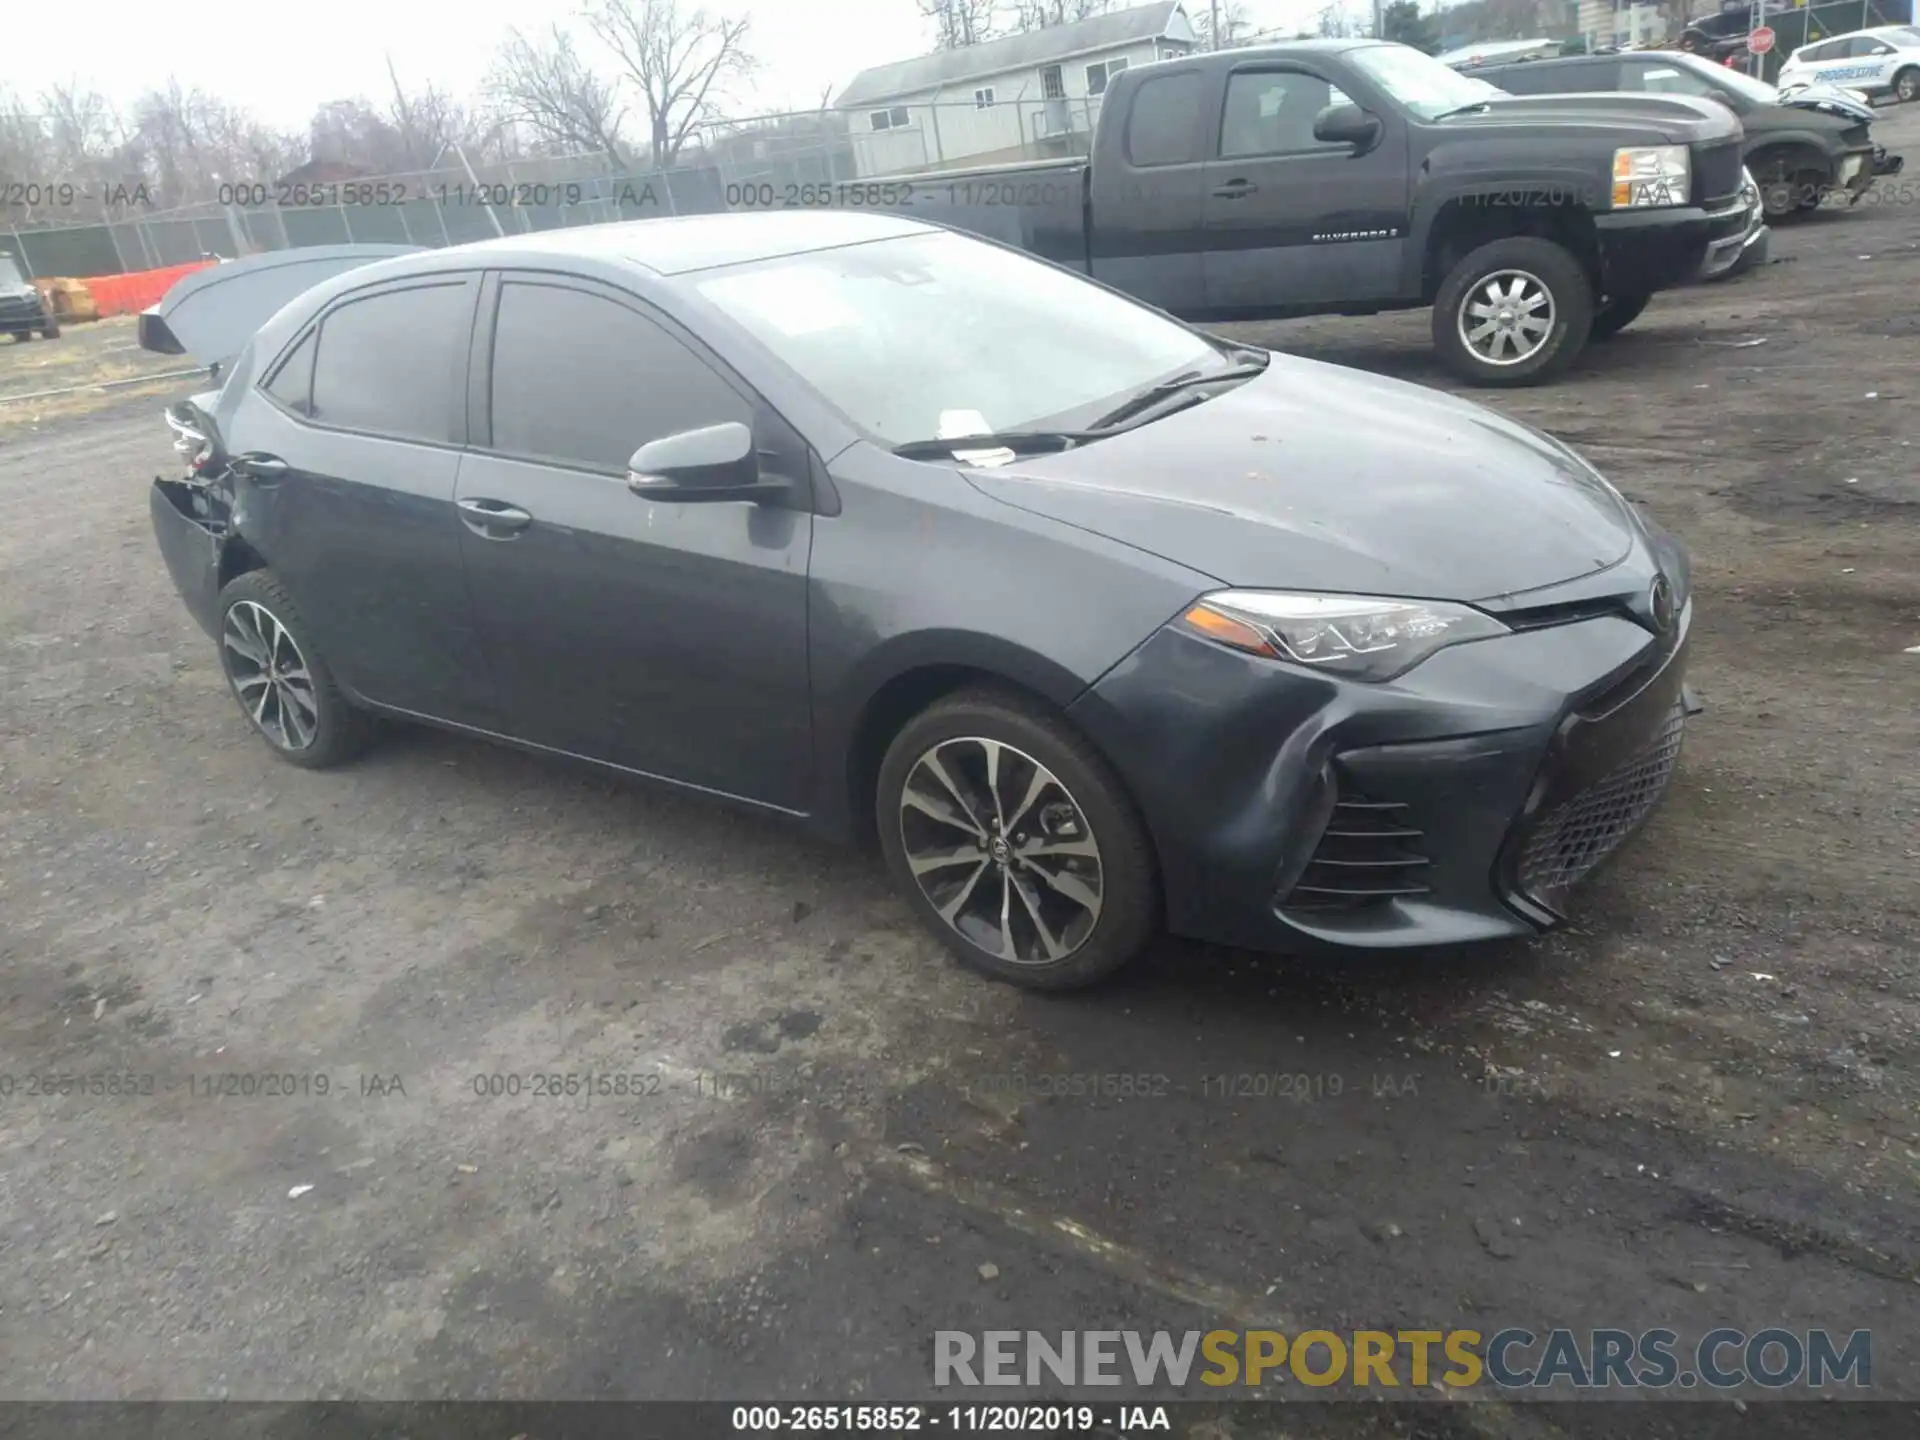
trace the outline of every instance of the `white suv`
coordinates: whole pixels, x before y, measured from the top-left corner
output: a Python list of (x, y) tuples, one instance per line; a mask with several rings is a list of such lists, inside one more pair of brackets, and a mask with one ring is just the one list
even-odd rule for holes
[(1801, 46), (1785, 61), (1777, 78), (1782, 89), (1798, 83), (1824, 83), (1860, 90), (1871, 95), (1890, 94), (1904, 102), (1920, 98), (1920, 26), (1898, 25), (1862, 30)]

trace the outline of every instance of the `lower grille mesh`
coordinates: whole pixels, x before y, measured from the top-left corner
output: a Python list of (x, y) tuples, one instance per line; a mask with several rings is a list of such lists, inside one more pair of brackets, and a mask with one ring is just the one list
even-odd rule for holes
[(1395, 897), (1428, 893), (1424, 872), (1431, 862), (1421, 851), (1424, 834), (1411, 823), (1404, 804), (1377, 802), (1343, 790), (1313, 856), (1284, 903), (1287, 909), (1299, 911), (1355, 910), (1386, 902)]
[(1558, 909), (1570, 891), (1644, 821), (1669, 784), (1681, 745), (1686, 716), (1684, 703), (1676, 703), (1653, 744), (1646, 751), (1585, 791), (1537, 819), (1521, 850), (1518, 880), (1523, 891), (1540, 903)]

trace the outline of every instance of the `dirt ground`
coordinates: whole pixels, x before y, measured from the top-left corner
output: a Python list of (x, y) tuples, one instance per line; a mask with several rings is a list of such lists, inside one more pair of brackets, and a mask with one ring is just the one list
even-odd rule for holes
[[(0, 429), (0, 1053), (0, 1394), (8, 1398), (924, 1397), (934, 1329), (1667, 1326), (1873, 1330), (1875, 1395), (1920, 1398), (1920, 540), (1920, 210), (1911, 190), (1780, 230), (1769, 268), (1735, 283), (1670, 294), (1555, 386), (1476, 398), (1573, 441), (1691, 545), (1697, 567), (1696, 720), (1671, 795), (1647, 831), (1589, 887), (1577, 925), (1534, 942), (1468, 953), (1311, 963), (1168, 942), (1124, 981), (1090, 996), (1035, 999), (957, 971), (888, 891), (876, 860), (820, 848), (776, 826), (437, 733), (401, 731), (354, 768), (316, 776), (275, 763), (244, 727), (151, 542), (145, 485), (172, 462), (155, 398), (104, 398), (36, 425)], [(1420, 315), (1247, 327), (1251, 339), (1439, 386)], [(1122, 1099), (1039, 1096), (1039, 1075), (1165, 1075), (1165, 1094)], [(1472, 1406), (1483, 1433), (1602, 1434), (1601, 1406), (1542, 1417)], [(534, 1097), (531, 1075), (637, 1075), (625, 1097)], [(1308, 1076), (1307, 1098), (1223, 1099), (1205, 1076)], [(1290, 1406), (1287, 1433), (1375, 1433), (1377, 1415)], [(29, 1094), (34, 1075), (125, 1076), (120, 1093)], [(220, 1075), (289, 1076), (292, 1095), (206, 1093)], [(59, 346), (0, 347), (0, 392)], [(1920, 164), (1920, 106), (1876, 127)]]

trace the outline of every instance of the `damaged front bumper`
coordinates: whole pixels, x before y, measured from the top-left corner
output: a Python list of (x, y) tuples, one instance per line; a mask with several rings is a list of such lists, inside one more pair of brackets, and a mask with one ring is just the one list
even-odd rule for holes
[(1765, 213), (1759, 189), (1750, 172), (1743, 170), (1738, 202), (1745, 209), (1745, 226), (1739, 231), (1710, 242), (1695, 279), (1701, 281), (1717, 279), (1765, 263), (1769, 257), (1771, 233), (1765, 222)]

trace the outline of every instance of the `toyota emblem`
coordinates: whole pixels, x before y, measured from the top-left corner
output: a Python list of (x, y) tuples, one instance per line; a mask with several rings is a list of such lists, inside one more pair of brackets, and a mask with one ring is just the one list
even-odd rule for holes
[(1656, 631), (1664, 634), (1672, 628), (1676, 619), (1674, 595), (1670, 580), (1663, 574), (1656, 577), (1651, 586), (1649, 596), (1649, 613)]

